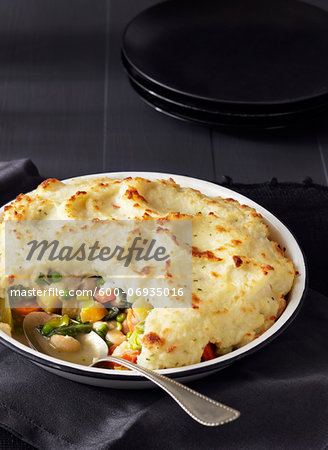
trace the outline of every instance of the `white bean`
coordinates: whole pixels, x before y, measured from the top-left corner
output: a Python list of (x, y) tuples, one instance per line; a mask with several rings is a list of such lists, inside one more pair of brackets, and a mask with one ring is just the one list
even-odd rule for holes
[(116, 345), (120, 345), (122, 342), (126, 340), (126, 338), (124, 334), (121, 331), (113, 329), (114, 330), (109, 330), (106, 335), (106, 339)]
[(75, 352), (79, 351), (81, 346), (79, 341), (76, 339), (70, 336), (65, 336), (56, 334), (50, 337), (50, 343), (58, 350), (65, 352)]

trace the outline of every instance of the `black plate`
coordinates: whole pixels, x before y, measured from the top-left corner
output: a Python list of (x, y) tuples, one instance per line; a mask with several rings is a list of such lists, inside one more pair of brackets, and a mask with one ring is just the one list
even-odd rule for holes
[(327, 106), (297, 110), (288, 113), (276, 114), (236, 114), (218, 111), (207, 111), (194, 108), (168, 100), (147, 89), (131, 77), (129, 77), (129, 81), (134, 89), (145, 102), (150, 106), (156, 109), (157, 111), (178, 119), (212, 127), (219, 127), (235, 129), (270, 129), (283, 128), (298, 125), (304, 123), (309, 124), (310, 121), (315, 119), (318, 115), (326, 110)]
[(200, 101), (196, 99), (173, 92), (159, 86), (142, 76), (132, 68), (122, 53), (122, 62), (133, 86), (137, 84), (140, 88), (156, 98), (175, 105), (205, 113), (211, 113), (224, 115), (246, 117), (254, 117), (285, 116), (293, 114), (306, 113), (310, 114), (319, 111), (325, 111), (328, 107), (328, 102), (323, 100), (321, 97), (311, 102), (310, 101), (305, 104), (301, 103), (278, 105), (274, 105), (270, 108), (263, 107), (259, 108), (254, 108), (248, 105), (228, 105), (225, 103)]
[(176, 0), (162, 3), (146, 10), (140, 14), (127, 26), (123, 37), (122, 52), (129, 65), (142, 77), (168, 91), (202, 102), (217, 102), (231, 106), (259, 108), (265, 108), (265, 112), (269, 112), (268, 108), (284, 105), (299, 109), (309, 107), (308, 102), (328, 102), (328, 14), (320, 9), (295, 0)]

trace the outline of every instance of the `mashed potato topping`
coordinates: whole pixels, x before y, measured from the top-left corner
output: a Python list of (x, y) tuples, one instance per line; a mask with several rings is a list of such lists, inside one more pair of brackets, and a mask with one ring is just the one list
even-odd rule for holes
[[(192, 219), (192, 308), (155, 308), (150, 311), (145, 321), (141, 352), (138, 356), (138, 363), (154, 370), (200, 363), (205, 346), (209, 343), (216, 344), (217, 354), (223, 354), (249, 342), (271, 326), (284, 309), (286, 303), (284, 298), (291, 288), (295, 277), (295, 270), (292, 262), (286, 258), (278, 243), (270, 240), (268, 227), (261, 216), (255, 210), (232, 199), (210, 198), (191, 188), (182, 188), (171, 179), (152, 181), (141, 178), (118, 180), (106, 178), (77, 178), (65, 184), (55, 179), (46, 180), (31, 194), (18, 196), (4, 211), (3, 220), (96, 219), (133, 219), (168, 218), (173, 220)], [(121, 355), (127, 345), (126, 340), (115, 348), (114, 355)], [(0, 321), (7, 322), (4, 307)]]

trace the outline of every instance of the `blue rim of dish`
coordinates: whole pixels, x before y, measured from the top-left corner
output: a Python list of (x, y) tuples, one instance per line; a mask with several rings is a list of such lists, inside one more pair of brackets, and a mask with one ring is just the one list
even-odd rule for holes
[[(295, 236), (279, 217), (279, 221), (284, 225), (294, 238), (301, 252), (303, 258), (305, 271), (304, 278), (305, 282), (303, 291), (301, 297), (297, 306), (292, 314), (289, 318), (276, 332), (259, 344), (248, 350), (240, 354), (223, 361), (219, 361), (213, 364), (195, 368), (185, 369), (184, 371), (170, 374), (165, 374), (168, 378), (179, 379), (189, 377), (207, 372), (210, 374), (216, 371), (227, 367), (245, 357), (248, 356), (261, 349), (279, 336), (284, 331), (285, 331), (298, 315), (304, 303), (308, 288), (308, 264), (304, 252)], [(51, 369), (60, 370), (67, 373), (88, 379), (99, 379), (121, 381), (145, 381), (144, 377), (137, 375), (124, 375), (123, 379), (120, 373), (115, 374), (109, 373), (101, 373), (86, 369), (83, 365), (83, 370), (73, 367), (64, 365), (59, 362), (57, 363), (29, 353), (17, 347), (0, 336), (0, 342), (7, 347), (13, 350), (17, 353), (27, 358), (38, 365), (45, 366)], [(270, 212), (267, 208), (266, 211)]]

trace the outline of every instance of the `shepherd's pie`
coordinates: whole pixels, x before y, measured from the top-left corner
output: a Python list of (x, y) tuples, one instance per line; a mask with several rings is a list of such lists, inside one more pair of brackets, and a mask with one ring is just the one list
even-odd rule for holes
[[(102, 336), (108, 343), (110, 353), (133, 360), (150, 369), (158, 369), (189, 365), (224, 354), (250, 342), (270, 327), (283, 311), (286, 305), (285, 297), (291, 289), (295, 276), (295, 271), (292, 261), (284, 256), (284, 249), (276, 242), (270, 239), (269, 230), (261, 215), (249, 206), (242, 205), (233, 199), (211, 198), (194, 189), (180, 187), (173, 179), (152, 181), (142, 178), (127, 178), (122, 180), (101, 177), (97, 178), (77, 178), (66, 183), (53, 179), (46, 180), (34, 191), (27, 195), (21, 194), (4, 210), (1, 227), (1, 257), (4, 258), (4, 222), (10, 220), (47, 220), (106, 219), (192, 220), (192, 305), (187, 308), (153, 308), (139, 300), (136, 304), (124, 309), (117, 309), (117, 298), (103, 298), (97, 294), (92, 300), (101, 306), (94, 315), (91, 307), (78, 309), (74, 298), (34, 299), (38, 307), (50, 312), (55, 311), (62, 316), (77, 319), (79, 323), (90, 323), (95, 330), (103, 329)], [(2, 329), (9, 333), (9, 323), (14, 336), (26, 311), (20, 311), (19, 304), (12, 314), (1, 300), (0, 319)], [(4, 298), (5, 280), (3, 260), (1, 265), (2, 295)], [(99, 275), (92, 280), (99, 283)]]

